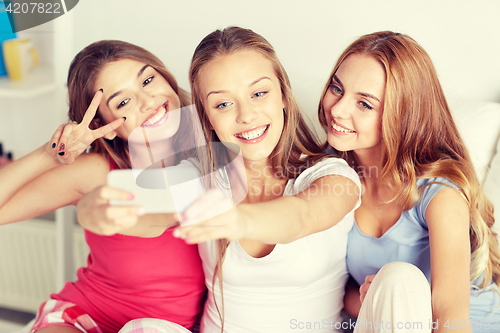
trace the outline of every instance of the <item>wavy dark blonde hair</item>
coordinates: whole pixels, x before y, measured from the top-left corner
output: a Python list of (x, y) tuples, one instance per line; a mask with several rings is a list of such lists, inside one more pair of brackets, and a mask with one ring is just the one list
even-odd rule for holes
[[(190, 97), (188, 93), (179, 87), (174, 77), (157, 57), (148, 51), (138, 46), (126, 42), (114, 40), (104, 40), (89, 45), (77, 54), (71, 63), (67, 81), (69, 96), (69, 116), (70, 120), (80, 123), (93, 98), (99, 87), (96, 87), (96, 82), (100, 73), (108, 63), (126, 59), (136, 60), (149, 65), (164, 77), (178, 96), (182, 107), (190, 104)], [(125, 139), (116, 137), (112, 140), (101, 138), (97, 139), (92, 145), (91, 152), (102, 154), (112, 159), (120, 169), (131, 168), (128, 145)], [(187, 151), (181, 147), (189, 141), (189, 130), (174, 136), (173, 144), (176, 151)], [(90, 129), (95, 129), (106, 124), (98, 111), (90, 125)], [(181, 128), (188, 128), (193, 122), (188, 113), (181, 113)]]
[[(310, 130), (301, 116), (299, 108), (292, 93), (290, 82), (287, 73), (278, 59), (273, 48), (266, 39), (251, 30), (238, 27), (229, 27), (223, 30), (216, 30), (205, 37), (196, 48), (192, 60), (190, 72), (190, 81), (193, 100), (204, 129), (207, 142), (221, 142), (212, 128), (205, 110), (203, 98), (201, 94), (199, 73), (204, 66), (212, 61), (239, 51), (250, 50), (258, 52), (271, 62), (274, 71), (280, 83), (284, 104), (284, 127), (280, 138), (270, 157), (270, 162), (273, 173), (279, 179), (292, 179), (297, 177), (301, 172), (326, 156), (323, 152), (316, 137)], [(226, 165), (229, 158), (224, 158), (225, 153), (218, 148), (223, 145), (214, 145), (209, 150), (209, 169), (205, 173), (214, 171)], [(222, 296), (222, 265), (228, 244), (228, 240), (218, 240), (218, 262), (215, 268), (212, 289), (212, 293), (217, 278), (218, 278)], [(214, 296), (214, 300), (222, 323), (221, 331), (223, 331), (224, 323), (224, 310), (220, 311)], [(300, 158), (304, 154), (307, 158)]]
[[(416, 184), (417, 178), (428, 178), (440, 177), (448, 179), (460, 187), (468, 203), (470, 214), (471, 273), (470, 278), (474, 280), (484, 273), (484, 277), (478, 288), (483, 289), (493, 282), (500, 286), (500, 256), (496, 234), (491, 230), (494, 223), (493, 206), (484, 193), (477, 177), (469, 154), (455, 124), (432, 62), (425, 50), (409, 36), (388, 31), (365, 35), (359, 38), (344, 51), (338, 60), (323, 91), (322, 97), (324, 97), (334, 74), (345, 59), (352, 54), (359, 54), (369, 56), (377, 60), (385, 69), (386, 83), (384, 106), (381, 123), (381, 132), (383, 148), (381, 177), (388, 184), (394, 186), (397, 194), (393, 199), (400, 203), (405, 211), (412, 208), (420, 198), (421, 193)], [(357, 167), (352, 151), (338, 153), (352, 166)], [(328, 129), (322, 104), (320, 101), (318, 112), (320, 122), (324, 128)]]

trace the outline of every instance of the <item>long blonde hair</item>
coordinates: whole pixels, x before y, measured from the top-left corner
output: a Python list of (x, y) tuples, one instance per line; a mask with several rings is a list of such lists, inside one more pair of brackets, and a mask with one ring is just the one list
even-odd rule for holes
[[(323, 152), (316, 137), (311, 132), (301, 116), (299, 108), (292, 93), (288, 75), (279, 61), (273, 48), (266, 39), (251, 30), (237, 27), (229, 27), (223, 30), (216, 30), (205, 37), (196, 48), (192, 60), (190, 71), (190, 78), (192, 97), (204, 129), (207, 142), (221, 142), (212, 128), (204, 108), (203, 100), (200, 91), (199, 75), (201, 68), (213, 60), (242, 50), (253, 50), (258, 52), (270, 61), (280, 84), (284, 105), (284, 127), (280, 139), (270, 157), (270, 161), (273, 173), (279, 178), (286, 179), (296, 178), (302, 171), (326, 156)], [(228, 240), (218, 240), (218, 262), (215, 268), (212, 288), (212, 292), (217, 278), (218, 278), (222, 296), (222, 265), (228, 244)], [(210, 170), (203, 172), (207, 174), (228, 163), (223, 157), (224, 153), (216, 150), (222, 145), (215, 145), (210, 148)], [(224, 311), (221, 313), (216, 303), (222, 323), (221, 332), (224, 326)], [(304, 153), (308, 157), (300, 158)]]
[[(416, 205), (421, 193), (416, 184), (417, 178), (426, 178), (443, 177), (453, 182), (460, 187), (468, 203), (470, 212), (471, 280), (477, 279), (484, 271), (484, 277), (478, 288), (482, 289), (494, 282), (500, 286), (500, 256), (496, 234), (491, 229), (494, 223), (493, 206), (486, 197), (477, 178), (471, 159), (455, 124), (432, 62), (425, 50), (409, 36), (388, 31), (365, 35), (359, 38), (344, 51), (338, 60), (323, 91), (324, 97), (333, 76), (343, 61), (351, 54), (367, 55), (379, 61), (386, 71), (386, 87), (381, 129), (383, 147), (382, 160), (383, 166), (381, 177), (388, 184), (394, 184), (397, 195), (392, 199), (400, 203), (405, 211)], [(324, 129), (328, 127), (321, 101), (317, 112)], [(342, 157), (355, 167), (353, 152), (339, 152)]]

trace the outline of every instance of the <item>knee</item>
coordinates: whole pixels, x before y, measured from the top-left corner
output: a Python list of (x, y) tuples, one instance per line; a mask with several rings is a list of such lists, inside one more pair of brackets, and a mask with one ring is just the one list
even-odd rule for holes
[(119, 333), (133, 333), (138, 327), (142, 327), (141, 326), (142, 319), (135, 319), (128, 322), (120, 329)]
[(144, 318), (132, 320), (123, 326), (119, 333), (145, 333), (143, 332), (152, 333), (182, 332), (190, 333), (190, 331), (175, 323), (160, 319), (150, 318)]
[(413, 279), (420, 279), (422, 278), (426, 280), (425, 276), (421, 270), (417, 267), (412, 264), (404, 262), (392, 262), (385, 265), (381, 268), (377, 274), (377, 276), (390, 276), (392, 281), (394, 279), (400, 280), (398, 279), (404, 279), (406, 280), (410, 278)]
[(120, 329), (119, 333), (136, 333), (153, 332), (157, 333), (162, 332), (160, 328), (161, 328), (162, 320), (158, 319), (150, 318), (143, 318), (139, 319), (135, 319), (128, 322)]
[(421, 270), (412, 264), (403, 262), (393, 262), (385, 265), (378, 272), (372, 283), (378, 286), (378, 287), (387, 291), (394, 291), (409, 288), (430, 288), (429, 283)]

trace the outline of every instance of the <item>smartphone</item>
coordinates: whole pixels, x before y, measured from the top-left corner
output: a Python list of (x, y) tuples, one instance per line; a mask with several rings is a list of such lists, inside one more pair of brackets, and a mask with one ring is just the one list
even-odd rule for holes
[(134, 200), (128, 201), (110, 200), (110, 205), (115, 205), (119, 206), (128, 205), (135, 205), (145, 207), (146, 214), (169, 213), (178, 213), (182, 212), (200, 196), (204, 193), (205, 190), (199, 170), (192, 162), (185, 160), (177, 165), (165, 168), (150, 168), (142, 170), (123, 169), (121, 170), (113, 170), (108, 173), (107, 180), (107, 186), (124, 190), (134, 194)]
[(148, 188), (142, 187), (137, 184), (133, 170), (129, 169), (123, 170), (113, 170), (108, 173), (107, 182), (108, 186), (130, 192), (135, 196), (134, 200), (121, 201), (117, 200), (110, 200), (110, 205), (122, 206), (125, 205), (135, 205), (144, 207), (147, 214), (166, 213), (175, 213), (176, 209), (169, 189), (165, 182), (167, 178), (163, 173), (163, 169), (145, 169), (140, 173), (152, 183), (159, 185), (154, 188)]

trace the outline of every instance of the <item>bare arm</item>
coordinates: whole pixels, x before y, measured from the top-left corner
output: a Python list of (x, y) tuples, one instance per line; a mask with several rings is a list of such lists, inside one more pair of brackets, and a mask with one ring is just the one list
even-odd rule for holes
[[(354, 208), (359, 196), (356, 184), (349, 178), (337, 175), (321, 177), (315, 181), (304, 191), (294, 196), (283, 197), (269, 201), (252, 204), (242, 204), (219, 215), (194, 225), (177, 229), (175, 235), (185, 239), (191, 243), (198, 243), (213, 239), (225, 238), (231, 240), (244, 238), (269, 244), (288, 243), (311, 234), (328, 229), (339, 222)], [(210, 198), (211, 192), (207, 192), (205, 196), (193, 204), (186, 212), (188, 225), (190, 219), (200, 221), (211, 207), (216, 209), (217, 200)]]
[(16, 161), (5, 166), (0, 169), (0, 182), (2, 189), (0, 192), (0, 214), (1, 216), (3, 206), (13, 197), (15, 193), (24, 186), (44, 173), (60, 165), (59, 164), (56, 159), (50, 156), (46, 151), (47, 143), (38, 149)]
[(0, 169), (0, 183), (2, 190), (0, 194), (0, 225), (34, 217), (71, 203), (75, 203), (83, 193), (92, 189), (102, 182), (102, 175), (106, 174), (101, 172), (103, 164), (107, 164), (102, 158), (94, 154), (80, 158), (74, 163), (80, 154), (95, 140), (123, 124), (123, 119), (116, 120), (96, 130), (90, 130), (89, 125), (94, 116), (103, 93), (97, 92), (84, 117), (81, 124), (63, 124), (55, 132), (50, 141), (26, 156)]
[(429, 229), (431, 256), (431, 281), (432, 305), (434, 321), (438, 320), (439, 328), (433, 332), (456, 331), (458, 327), (461, 332), (473, 332), (470, 328), (460, 330), (460, 323), (465, 321), (469, 327), (470, 281), (470, 250), (469, 227), (469, 210), (468, 205), (458, 190), (443, 187), (434, 197), (429, 204), (426, 213), (426, 218)]
[(32, 218), (69, 204), (75, 204), (82, 195), (104, 182), (109, 169), (109, 165), (103, 157), (98, 155), (93, 154), (81, 156), (75, 163), (68, 165), (59, 165), (50, 169), (35, 177), (33, 177), (25, 184), (17, 182), (20, 187), (8, 200), (0, 209), (0, 225)]
[(356, 317), (359, 315), (359, 311), (361, 307), (360, 294), (359, 288), (361, 288), (352, 277), (349, 277), (345, 287), (344, 304), (344, 311), (351, 316)]

